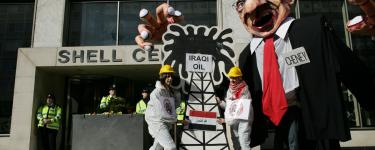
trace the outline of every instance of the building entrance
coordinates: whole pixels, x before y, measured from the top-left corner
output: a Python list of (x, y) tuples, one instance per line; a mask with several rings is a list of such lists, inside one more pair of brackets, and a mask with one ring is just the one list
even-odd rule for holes
[(109, 95), (109, 88), (116, 88), (116, 96), (123, 98), (126, 102), (126, 109), (122, 113), (126, 114), (128, 113), (132, 113), (133, 107), (136, 103), (138, 98), (140, 98), (140, 92), (138, 93), (137, 91), (144, 87), (150, 86), (150, 84), (143, 82), (121, 77), (105, 76), (89, 75), (91, 76), (77, 76), (69, 77), (68, 81), (67, 90), (67, 110), (69, 110), (71, 114), (95, 114), (101, 112), (99, 108), (100, 102), (102, 98)]
[(109, 87), (114, 87), (116, 90), (116, 96), (124, 99), (126, 104), (125, 108), (121, 113), (126, 114), (133, 113), (135, 110), (135, 106), (141, 95), (140, 92), (142, 88), (151, 86), (150, 84), (144, 81), (135, 80), (123, 77), (119, 77), (99, 75), (81, 75), (79, 76), (72, 76), (67, 78), (66, 99), (66, 113), (65, 122), (63, 122), (65, 131), (64, 132), (64, 141), (65, 149), (72, 149), (72, 138), (73, 134), (72, 132), (73, 118), (72, 116), (77, 114), (94, 115), (99, 115), (102, 111), (99, 106), (102, 98), (105, 96), (109, 95)]
[(117, 85), (113, 82), (114, 78), (109, 76), (89, 76), (79, 77), (81, 76), (73, 77), (68, 78), (67, 104), (67, 110), (69, 110), (71, 114), (89, 114), (98, 112), (99, 108), (100, 101), (102, 96), (108, 95), (108, 88)]
[(98, 111), (101, 97), (108, 93), (107, 88), (113, 85), (113, 77), (107, 76), (99, 76), (91, 75), (89, 76), (76, 76), (68, 77), (67, 82), (66, 109), (65, 107), (66, 112), (65, 127), (65, 139), (64, 143), (65, 147), (64, 149), (71, 149), (72, 145), (72, 115), (77, 114), (94, 114)]

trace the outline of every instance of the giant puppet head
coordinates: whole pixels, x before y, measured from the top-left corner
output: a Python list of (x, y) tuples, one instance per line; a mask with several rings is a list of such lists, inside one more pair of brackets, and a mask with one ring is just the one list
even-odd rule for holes
[(247, 31), (258, 37), (266, 37), (271, 35), (275, 33), (285, 18), (290, 14), (291, 6), (294, 2), (294, 0), (237, 0), (234, 5), (240, 17), (241, 21), (244, 25)]

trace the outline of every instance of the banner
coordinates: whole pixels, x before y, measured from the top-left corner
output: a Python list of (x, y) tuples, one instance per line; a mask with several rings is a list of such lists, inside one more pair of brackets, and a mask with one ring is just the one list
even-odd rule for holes
[(248, 120), (249, 118), (249, 114), (251, 107), (251, 99), (240, 99), (236, 100), (226, 100), (225, 117), (225, 118), (236, 119)]

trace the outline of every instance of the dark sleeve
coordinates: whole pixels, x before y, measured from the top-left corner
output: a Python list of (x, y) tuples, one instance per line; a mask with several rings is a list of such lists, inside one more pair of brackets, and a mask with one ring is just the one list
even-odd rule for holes
[(252, 131), (250, 136), (251, 138), (251, 145), (249, 146), (253, 147), (261, 144), (264, 142), (268, 135), (267, 120), (266, 116), (263, 114), (262, 109), (262, 104), (261, 100), (262, 96), (261, 81), (258, 71), (257, 67), (255, 54), (251, 55), (249, 45), (245, 47), (245, 48), (241, 53), (239, 59), (239, 66), (243, 74), (243, 78), (247, 84), (252, 98), (252, 102), (254, 113), (254, 118), (252, 126)]
[(337, 66), (337, 78), (342, 81), (343, 84), (353, 93), (360, 104), (364, 109), (369, 110), (375, 110), (375, 85), (369, 67), (363, 62), (360, 59), (351, 49), (347, 47), (343, 41), (341, 41), (339, 37), (334, 33), (331, 25), (327, 22), (325, 18), (322, 18), (323, 27), (322, 31), (325, 33), (323, 37), (327, 39), (330, 44), (326, 44), (332, 47), (332, 51), (334, 57), (335, 55), (337, 61), (332, 62)]

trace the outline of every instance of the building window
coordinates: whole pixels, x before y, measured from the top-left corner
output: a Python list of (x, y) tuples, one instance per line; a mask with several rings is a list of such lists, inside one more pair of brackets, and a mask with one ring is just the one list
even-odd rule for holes
[(11, 4), (7, 3), (0, 3), (0, 71), (0, 92), (1, 90), (0, 99), (0, 134), (9, 134), (10, 130), (11, 117), (13, 97), (13, 93), (15, 77), (16, 64), (17, 60), (17, 52), (18, 48), (23, 47), (30, 47), (31, 43), (31, 35), (32, 31), (33, 15), (34, 3), (15, 3)]
[[(147, 9), (155, 15), (155, 8), (163, 2), (157, 1), (149, 1), (122, 1), (100, 2), (72, 2), (70, 6), (69, 23), (67, 34), (66, 43), (67, 46), (86, 46), (119, 45), (135, 45), (134, 38), (138, 33), (137, 28), (138, 24), (142, 23), (139, 18), (139, 11), (143, 8)], [(174, 8), (181, 11), (185, 17), (185, 24), (202, 25), (213, 26), (217, 25), (216, 0), (190, 0), (178, 1), (169, 2)]]
[(72, 46), (91, 45), (89, 46), (106, 45), (115, 45), (116, 41), (117, 7), (117, 3), (111, 2), (104, 2), (100, 3), (72, 3), (71, 7), (69, 31), (68, 33), (69, 35), (68, 45)]

